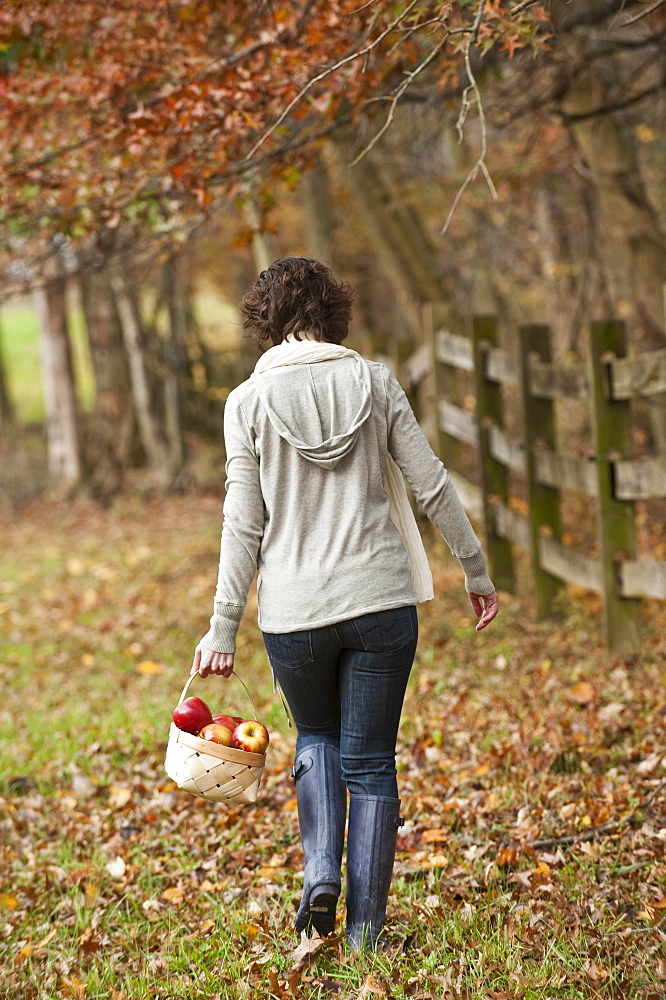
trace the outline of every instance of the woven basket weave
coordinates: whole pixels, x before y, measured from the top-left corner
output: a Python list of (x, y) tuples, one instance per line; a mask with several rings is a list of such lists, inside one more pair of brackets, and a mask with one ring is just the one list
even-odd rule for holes
[[(179, 788), (211, 801), (244, 804), (255, 802), (265, 761), (265, 754), (258, 754), (220, 745), (182, 731), (171, 723), (164, 767), (166, 772)], [(192, 680), (198, 674), (192, 674), (188, 680), (182, 692), (179, 703), (184, 700)], [(234, 674), (243, 686), (252, 705), (255, 721), (256, 711), (252, 699), (243, 681)]]

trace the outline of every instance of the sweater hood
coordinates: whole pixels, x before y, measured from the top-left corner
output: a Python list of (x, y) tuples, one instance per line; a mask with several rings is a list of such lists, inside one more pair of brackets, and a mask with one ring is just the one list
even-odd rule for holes
[(271, 423), (279, 435), (292, 446), (307, 460), (326, 469), (332, 469), (353, 449), (361, 428), (370, 415), (372, 406), (371, 379), (369, 367), (360, 356), (349, 352), (348, 356), (311, 363), (288, 364), (253, 373), (251, 379)]

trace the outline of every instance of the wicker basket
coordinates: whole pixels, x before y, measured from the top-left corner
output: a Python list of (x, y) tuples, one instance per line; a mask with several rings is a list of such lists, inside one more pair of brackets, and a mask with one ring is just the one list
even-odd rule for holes
[[(244, 804), (255, 802), (265, 761), (265, 754), (259, 754), (220, 745), (179, 730), (173, 722), (170, 727), (165, 763), (166, 772), (179, 788), (211, 801)], [(192, 674), (183, 688), (179, 703), (184, 700), (192, 680), (198, 674)], [(255, 721), (257, 717), (254, 703), (244, 682), (234, 674), (243, 686), (252, 705)]]

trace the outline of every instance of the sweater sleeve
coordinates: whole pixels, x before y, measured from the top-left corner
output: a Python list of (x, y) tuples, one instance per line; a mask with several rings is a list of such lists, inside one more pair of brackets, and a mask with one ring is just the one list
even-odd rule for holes
[(394, 376), (386, 369), (388, 440), (389, 451), (408, 482), (417, 502), (447, 543), (453, 554), (459, 561), (465, 575), (465, 585), (468, 592), (483, 595), (492, 594), (494, 587), (487, 573), (485, 561), (478, 538), (474, 532), (446, 468), (435, 454), (418, 424), (405, 393)]
[(223, 521), (217, 586), (209, 631), (201, 640), (201, 644), (211, 650), (223, 653), (235, 653), (237, 631), (247, 599), (248, 592), (256, 571), (258, 554), (264, 530), (265, 511), (259, 476), (259, 462), (254, 449), (251, 433), (240, 403), (232, 391), (226, 402), (224, 414), (224, 435), (226, 454), (226, 493), (223, 508)]

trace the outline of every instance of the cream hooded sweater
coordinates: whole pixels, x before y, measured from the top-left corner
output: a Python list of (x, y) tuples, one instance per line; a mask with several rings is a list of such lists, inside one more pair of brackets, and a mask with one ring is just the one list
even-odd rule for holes
[(448, 475), (423, 434), (400, 385), (385, 365), (355, 357), (275, 368), (256, 373), (230, 393), (225, 406), (226, 487), (218, 580), (210, 630), (200, 642), (213, 651), (234, 653), (235, 638), (253, 576), (258, 569), (259, 626), (264, 632), (280, 633), (320, 627), (366, 613), (418, 603), (402, 538), (389, 516), (390, 500), (383, 485), (387, 453), (391, 454), (409, 484), (418, 503), (462, 564), (467, 591), (487, 595), (495, 589), (487, 574), (480, 545)]

